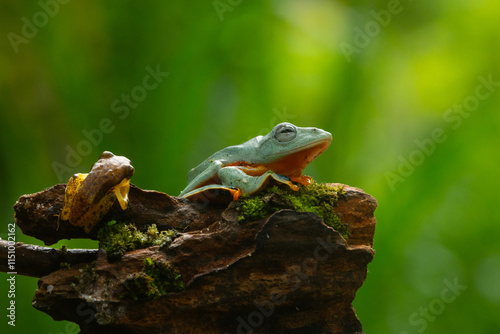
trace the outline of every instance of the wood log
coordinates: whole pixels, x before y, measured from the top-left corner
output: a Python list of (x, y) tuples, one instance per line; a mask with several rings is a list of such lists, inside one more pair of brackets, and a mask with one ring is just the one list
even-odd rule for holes
[[(140, 228), (155, 223), (159, 230), (174, 229), (182, 232), (171, 244), (129, 251), (119, 259), (110, 259), (102, 248), (86, 261), (73, 261), (70, 268), (43, 270), (37, 276), (35, 268), (28, 274), (41, 277), (32, 305), (57, 320), (68, 320), (79, 324), (84, 333), (362, 333), (362, 327), (352, 307), (355, 294), (366, 278), (368, 264), (374, 257), (373, 242), (375, 227), (374, 211), (377, 205), (375, 199), (358, 188), (344, 186), (344, 193), (334, 210), (350, 232), (348, 239), (324, 223), (317, 214), (284, 209), (254, 221), (241, 221), (234, 205), (210, 203), (197, 203), (157, 192), (131, 187), (129, 208), (124, 211), (115, 206), (104, 220), (115, 219), (134, 223)], [(39, 193), (22, 196), (15, 206), (17, 224), (25, 234), (34, 236), (49, 244), (68, 238), (97, 238), (96, 231), (86, 234), (81, 228), (62, 221), (57, 229), (57, 215), (62, 208), (64, 197), (64, 185), (57, 185)], [(39, 252), (40, 259), (48, 256), (43, 252)]]

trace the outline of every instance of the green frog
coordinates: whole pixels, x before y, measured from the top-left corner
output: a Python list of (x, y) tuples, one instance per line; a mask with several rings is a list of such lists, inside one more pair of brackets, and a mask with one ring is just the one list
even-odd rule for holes
[(187, 186), (179, 195), (188, 198), (194, 198), (206, 192), (217, 190), (228, 191), (232, 196), (233, 200), (237, 200), (241, 194), (253, 194), (264, 188), (271, 180), (288, 185), (293, 190), (298, 191), (297, 183), (305, 185), (311, 183), (311, 178), (302, 174), (303, 169), (313, 160), (326, 150), (331, 142), (332, 136), (329, 132), (313, 127), (298, 127), (290, 123), (280, 123), (273, 128), (271, 132), (264, 136), (258, 136), (240, 145), (230, 146), (215, 153), (189, 172)]

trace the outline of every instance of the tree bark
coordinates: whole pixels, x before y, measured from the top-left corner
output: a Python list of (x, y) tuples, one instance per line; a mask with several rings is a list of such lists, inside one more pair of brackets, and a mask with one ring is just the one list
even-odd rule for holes
[[(19, 275), (35, 277), (39, 278), (61, 269), (61, 267), (75, 265), (81, 263), (88, 263), (94, 261), (97, 257), (97, 250), (83, 249), (72, 249), (64, 250), (27, 244), (20, 242), (13, 244), (16, 259), (20, 259), (15, 262), (15, 272)], [(4, 240), (0, 240), (0, 271), (5, 272), (13, 271), (8, 268), (8, 253), (9, 243)]]
[[(123, 212), (117, 205), (103, 220), (115, 219), (134, 223), (140, 229), (153, 223), (161, 230), (174, 228), (183, 233), (166, 247), (155, 246), (128, 252), (117, 261), (109, 260), (104, 250), (58, 250), (17, 244), (16, 251), (18, 273), (41, 278), (33, 302), (33, 306), (59, 320), (68, 320), (79, 324), (83, 333), (362, 333), (362, 327), (352, 307), (355, 294), (366, 278), (368, 264), (374, 257), (373, 240), (375, 228), (374, 211), (377, 205), (375, 199), (358, 188), (344, 186), (345, 194), (338, 202), (334, 210), (351, 232), (347, 240), (313, 213), (282, 210), (256, 221), (238, 222), (238, 213), (232, 204), (197, 203), (157, 192), (131, 187), (129, 208)], [(63, 221), (57, 230), (57, 215), (63, 206), (65, 185), (56, 185), (39, 193), (22, 196), (15, 206), (17, 224), (25, 234), (34, 236), (48, 244), (70, 238), (96, 238), (96, 232), (86, 233), (80, 228)], [(152, 298), (131, 298), (140, 280), (146, 278), (145, 263), (167, 264), (177, 270), (184, 283), (184, 290), (157, 294)], [(0, 257), (5, 264), (6, 242), (0, 244)], [(71, 264), (70, 268), (60, 268), (61, 261)]]

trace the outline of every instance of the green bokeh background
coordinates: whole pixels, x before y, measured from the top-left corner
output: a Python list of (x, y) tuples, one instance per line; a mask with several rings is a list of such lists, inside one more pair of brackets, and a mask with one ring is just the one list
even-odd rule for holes
[[(132, 181), (141, 188), (160, 190), (176, 196), (185, 185), (187, 171), (215, 151), (269, 131), (276, 124), (286, 120), (300, 126), (316, 126), (332, 132), (334, 140), (329, 149), (305, 170), (318, 181), (346, 183), (361, 188), (378, 199), (375, 260), (370, 264), (368, 278), (353, 302), (366, 333), (498, 333), (500, 329), (500, 263), (498, 193), (500, 85), (481, 86), (481, 80), (500, 82), (500, 2), (493, 0), (463, 1), (340, 1), (318, 0), (234, 1), (219, 0), (228, 7), (217, 10), (213, 1), (184, 2), (134, 1), (73, 1), (58, 6), (57, 13), (44, 22), (43, 6), (39, 2), (6, 0), (0, 4), (1, 47), (0, 52), (0, 236), (6, 239), (7, 223), (14, 221), (12, 206), (21, 194), (37, 192), (58, 182), (66, 182), (71, 173), (88, 171), (104, 149), (131, 158), (136, 171)], [(37, 279), (18, 276), (16, 291), (17, 318), (15, 329), (6, 324), (7, 293), (6, 274), (0, 274), (0, 332), (5, 333), (76, 333), (70, 322), (57, 322), (31, 306)], [(138, 93), (149, 66), (170, 74), (126, 113), (111, 106), (123, 94)], [(23, 18), (41, 25), (25, 43), (13, 46), (11, 33), (22, 36)], [(98, 129), (103, 119), (108, 119), (110, 129), (93, 145), (85, 146), (85, 132)], [(95, 242), (73, 240), (64, 242), (70, 247), (97, 247)], [(62, 173), (54, 171), (53, 163), (76, 163)], [(80, 151), (80, 161), (67, 161), (68, 148)], [(42, 244), (17, 230), (17, 241)], [(464, 287), (455, 295), (445, 288), (453, 281)]]

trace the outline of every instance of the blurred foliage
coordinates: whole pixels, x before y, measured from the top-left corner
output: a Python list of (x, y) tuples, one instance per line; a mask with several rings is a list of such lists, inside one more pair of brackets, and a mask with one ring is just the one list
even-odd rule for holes
[[(0, 194), (1, 237), (6, 239), (7, 223), (14, 221), (12, 206), (18, 197), (67, 180), (73, 171), (87, 172), (104, 149), (130, 158), (137, 172), (131, 181), (142, 188), (154, 189), (177, 195), (184, 186), (187, 171), (217, 150), (269, 131), (275, 124), (286, 120), (301, 126), (318, 126), (331, 132), (335, 138), (330, 148), (307, 168), (306, 173), (318, 181), (341, 182), (364, 189), (378, 199), (375, 247), (377, 251), (366, 281), (356, 296), (355, 307), (367, 333), (491, 333), (500, 331), (500, 262), (498, 196), (500, 181), (496, 169), (499, 165), (499, 86), (477, 88), (482, 79), (500, 82), (499, 3), (493, 0), (465, 1), (365, 1), (296, 0), (242, 1), (233, 7), (227, 0), (217, 1), (230, 7), (217, 11), (213, 1), (196, 2), (73, 1), (55, 6), (55, 0), (24, 2), (5, 0), (0, 5), (2, 44), (0, 50), (0, 173), (3, 190)], [(7, 325), (5, 314), (0, 324), (1, 332), (76, 333), (70, 322), (56, 322), (30, 305), (38, 280), (17, 276), (16, 296), (17, 320), (15, 329)], [(157, 67), (168, 75), (152, 90), (141, 90), (146, 74)], [(67, 247), (97, 247), (96, 243), (71, 239)], [(456, 281), (467, 288), (451, 293), (445, 288)], [(29, 243), (41, 243), (17, 231), (17, 240)], [(6, 275), (1, 273), (0, 294), (7, 295)], [(54, 162), (67, 166), (64, 175), (53, 170)], [(68, 149), (80, 151), (77, 157), (67, 160)], [(437, 128), (443, 131), (438, 143), (432, 138)], [(135, 94), (136, 100), (127, 102), (124, 94)], [(94, 144), (84, 146), (90, 131)], [(26, 21), (40, 25), (30, 31)], [(6, 313), (7, 299), (2, 297), (2, 308)], [(11, 41), (28, 36), (20, 45)], [(104, 119), (106, 133), (98, 132)], [(460, 109), (467, 102), (468, 110)]]

